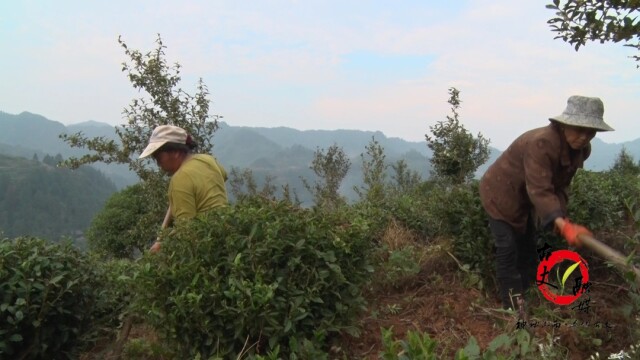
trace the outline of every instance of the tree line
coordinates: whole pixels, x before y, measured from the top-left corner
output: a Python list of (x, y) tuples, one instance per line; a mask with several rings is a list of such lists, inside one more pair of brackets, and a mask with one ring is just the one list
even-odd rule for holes
[(56, 242), (63, 237), (70, 237), (82, 244), (83, 233), (88, 227), (92, 219), (103, 207), (106, 201), (116, 190), (115, 185), (97, 170), (87, 166), (74, 170), (57, 167), (58, 163), (63, 160), (60, 154), (54, 156), (46, 154), (40, 163), (36, 155), (30, 160), (22, 158), (0, 155), (0, 229), (5, 237), (14, 237), (24, 235), (42, 237)]

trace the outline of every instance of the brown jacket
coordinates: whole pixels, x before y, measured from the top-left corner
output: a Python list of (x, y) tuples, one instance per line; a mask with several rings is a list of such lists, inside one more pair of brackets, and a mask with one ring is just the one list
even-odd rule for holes
[(493, 219), (501, 220), (513, 226), (516, 231), (525, 233), (528, 216), (533, 211), (544, 227), (548, 227), (555, 218), (566, 216), (568, 197), (568, 188), (578, 168), (582, 168), (591, 151), (590, 145), (581, 150), (572, 150), (566, 141), (558, 125), (552, 123), (547, 126), (531, 130), (519, 136), (485, 173), (480, 182), (480, 196), (484, 208)]

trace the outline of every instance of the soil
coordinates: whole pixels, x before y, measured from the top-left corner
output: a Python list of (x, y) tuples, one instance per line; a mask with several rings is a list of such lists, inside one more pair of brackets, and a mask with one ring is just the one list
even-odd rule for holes
[[(566, 306), (555, 305), (544, 298), (537, 288), (533, 287), (527, 299), (528, 323), (518, 322), (513, 314), (502, 311), (497, 295), (497, 290), (493, 287), (484, 291), (468, 286), (468, 274), (460, 270), (454, 260), (443, 263), (442, 257), (436, 257), (439, 262), (436, 267), (427, 262), (412, 284), (405, 284), (401, 287), (381, 289), (368, 295), (370, 302), (366, 315), (359, 321), (363, 331), (359, 337), (343, 336), (333, 348), (337, 351), (343, 351), (349, 359), (379, 359), (379, 354), (383, 350), (381, 329), (391, 329), (396, 339), (405, 339), (408, 331), (426, 333), (438, 342), (437, 351), (439, 359), (453, 359), (457, 350), (464, 347), (472, 336), (476, 339), (481, 348), (485, 349), (494, 338), (504, 333), (512, 333), (519, 328), (525, 328), (540, 343), (545, 344), (551, 359), (587, 359), (598, 351), (602, 359), (638, 343), (633, 337), (638, 331), (638, 319), (631, 316), (624, 316), (622, 310), (629, 302), (628, 285), (617, 273), (597, 259), (589, 259), (591, 278), (601, 280), (592, 282), (588, 292), (584, 294), (573, 304)], [(543, 358), (539, 352), (531, 354), (532, 358)]]

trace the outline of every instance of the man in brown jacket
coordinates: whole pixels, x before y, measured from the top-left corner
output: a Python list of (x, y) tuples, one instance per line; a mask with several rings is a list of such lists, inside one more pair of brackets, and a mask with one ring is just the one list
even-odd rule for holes
[(566, 218), (569, 185), (578, 168), (582, 168), (591, 151), (590, 141), (598, 131), (609, 131), (614, 130), (603, 121), (604, 105), (598, 97), (570, 96), (563, 114), (551, 118), (548, 126), (527, 131), (515, 140), (485, 173), (480, 182), (480, 195), (483, 206), (489, 216), (489, 224), (496, 244), (496, 268), (501, 301), (505, 309), (511, 308), (518, 310), (520, 316), (524, 316), (524, 292), (536, 278), (537, 259), (535, 235), (536, 228), (550, 229), (555, 227), (572, 246), (577, 244), (579, 234), (590, 233), (586, 228), (572, 223)]

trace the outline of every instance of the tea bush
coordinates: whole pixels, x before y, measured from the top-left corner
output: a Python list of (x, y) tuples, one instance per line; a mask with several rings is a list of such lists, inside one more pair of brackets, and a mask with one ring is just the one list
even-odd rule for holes
[[(437, 215), (434, 211), (439, 211), (441, 206), (438, 201), (442, 200), (442, 196), (437, 193), (441, 187), (440, 183), (433, 181), (427, 181), (419, 184), (412, 188), (407, 192), (394, 194), (394, 196), (390, 196), (385, 206), (388, 214), (408, 229), (425, 238), (431, 238), (436, 236), (445, 234), (446, 230), (443, 226), (442, 217)], [(438, 197), (435, 200), (434, 196)]]
[(568, 208), (568, 216), (574, 222), (582, 224), (593, 230), (609, 228), (621, 223), (621, 218), (622, 204), (619, 198), (622, 184), (619, 183), (618, 176), (612, 175), (605, 173), (579, 170), (573, 180), (570, 189)]
[(125, 259), (113, 259), (108, 261), (95, 260), (95, 266), (94, 270), (95, 278), (100, 280), (98, 284), (100, 287), (95, 289), (97, 294), (97, 301), (94, 307), (94, 325), (102, 334), (114, 336), (123, 319), (130, 311), (130, 307), (136, 294), (134, 293), (133, 280), (139, 267), (137, 262)]
[(375, 234), (369, 220), (351, 208), (343, 207), (331, 212), (298, 208), (286, 203), (255, 199), (196, 218), (188, 223), (178, 225), (173, 233), (165, 240), (159, 253), (145, 256), (135, 282), (137, 295), (136, 308), (146, 319), (176, 350), (176, 356), (185, 358), (217, 356), (234, 359), (240, 352), (263, 355), (275, 351), (295, 359), (303, 347), (308, 354), (310, 349), (299, 345), (312, 343), (321, 350), (323, 344), (315, 339), (325, 339), (341, 330), (353, 331), (352, 319), (365, 305), (360, 290), (370, 275), (369, 256)]
[(434, 181), (429, 181), (421, 184), (409, 194), (403, 194), (389, 199), (386, 206), (388, 214), (404, 226), (422, 237), (427, 241), (439, 236), (452, 239), (454, 255), (463, 263), (468, 265), (470, 269), (486, 274), (493, 274), (493, 243), (488, 227), (488, 218), (481, 204), (478, 189), (478, 181), (455, 185)]
[(440, 229), (440, 225), (436, 223), (437, 219), (430, 213), (428, 203), (428, 195), (424, 195), (417, 192), (413, 194), (404, 194), (394, 197), (388, 201), (387, 206), (389, 214), (407, 228), (412, 230), (417, 234), (425, 238), (431, 237), (437, 234)]
[(493, 244), (488, 227), (488, 218), (481, 204), (479, 194), (477, 180), (472, 182), (453, 186), (440, 184), (431, 188), (428, 197), (428, 212), (433, 218), (432, 223), (438, 224), (438, 235), (452, 237), (454, 255), (463, 263), (469, 265), (471, 269), (480, 271), (484, 274), (493, 274)]
[(149, 246), (157, 236), (158, 225), (145, 222), (149, 214), (155, 214), (154, 221), (163, 217), (164, 209), (159, 213), (153, 209), (145, 195), (145, 190), (142, 182), (128, 187), (112, 195), (107, 201), (102, 211), (95, 216), (86, 234), (92, 251), (109, 258), (132, 258), (135, 252), (141, 252)]
[(54, 354), (59, 358), (74, 358), (75, 351), (86, 345), (96, 330), (96, 325), (101, 323), (96, 313), (97, 309), (104, 314), (110, 313), (106, 308), (108, 301), (101, 298), (102, 285), (101, 278), (95, 271), (97, 267), (91, 258), (81, 253), (69, 244), (55, 244), (41, 239), (24, 237), (12, 240), (8, 239), (0, 240), (0, 358), (10, 358), (49, 359)]

